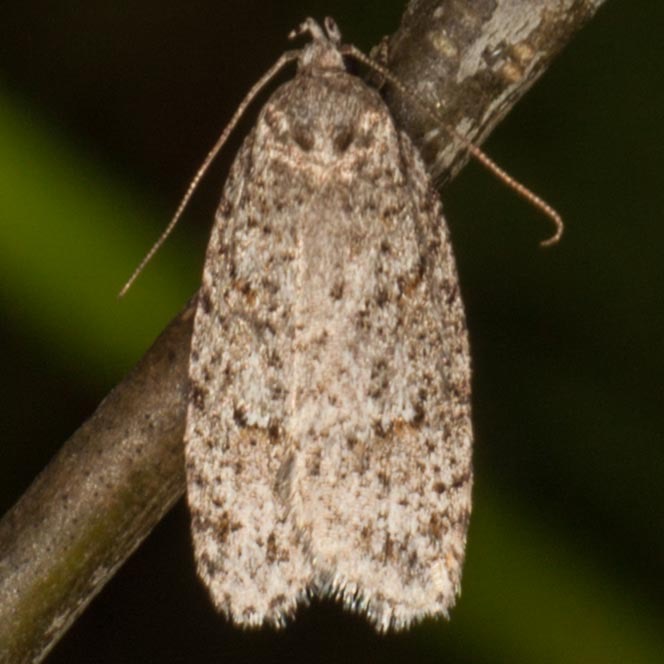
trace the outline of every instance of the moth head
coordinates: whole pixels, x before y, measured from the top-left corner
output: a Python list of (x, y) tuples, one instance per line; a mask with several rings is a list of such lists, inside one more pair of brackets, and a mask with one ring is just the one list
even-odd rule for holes
[(344, 71), (330, 71), (311, 74), (300, 73), (294, 80), (282, 86), (273, 96), (265, 107), (257, 126), (257, 142), (263, 145), (268, 141), (275, 151), (286, 159), (328, 167), (363, 158), (374, 150), (378, 139), (385, 140), (384, 134), (376, 131), (376, 127), (392, 126), (387, 110), (376, 93), (358, 78)]

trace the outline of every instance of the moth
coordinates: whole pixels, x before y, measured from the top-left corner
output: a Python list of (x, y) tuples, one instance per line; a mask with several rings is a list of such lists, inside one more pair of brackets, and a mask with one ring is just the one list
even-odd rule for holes
[(297, 74), (271, 95), (238, 153), (226, 181), (209, 243), (195, 317), (189, 369), (191, 391), (185, 430), (187, 489), (197, 570), (218, 609), (239, 626), (283, 625), (299, 604), (314, 596), (337, 596), (348, 609), (364, 613), (378, 630), (401, 629), (428, 616), (447, 616), (458, 595), (471, 505), (472, 474), (469, 340), (450, 239), (437, 194), (413, 143), (396, 125), (379, 94), (345, 68), (339, 31), (329, 18), (323, 28), (310, 18), (300, 27), (311, 39), (297, 55)]

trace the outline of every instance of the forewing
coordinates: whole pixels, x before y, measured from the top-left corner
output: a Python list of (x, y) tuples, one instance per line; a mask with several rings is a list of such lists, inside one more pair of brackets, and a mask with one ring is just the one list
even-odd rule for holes
[[(301, 360), (296, 376), (298, 409), (291, 436), (303, 441), (297, 478), (298, 525), (306, 537), (315, 568), (317, 590), (342, 596), (349, 607), (365, 611), (378, 628), (403, 627), (430, 614), (447, 614), (458, 592), (471, 502), (470, 362), (465, 321), (451, 246), (436, 193), (432, 190), (422, 164), (408, 139), (376, 136), (377, 143), (396, 153), (382, 151), (357, 174), (349, 194), (328, 194), (325, 213), (319, 210), (302, 250), (309, 292), (302, 298), (298, 342)], [(343, 223), (337, 224), (337, 235), (322, 261), (317, 248), (316, 226), (335, 215), (345, 215), (352, 221), (344, 236)], [(386, 133), (397, 132), (390, 125), (380, 129)]]
[(272, 288), (274, 283), (288, 284), (288, 266), (281, 262), (285, 273), (278, 274), (279, 255), (292, 249), (287, 233), (271, 235), (265, 230), (271, 223), (264, 210), (267, 184), (262, 174), (266, 169), (255, 169), (252, 159), (253, 134), (245, 141), (228, 178), (207, 252), (192, 341), (190, 365), (191, 394), (185, 435), (188, 496), (197, 569), (210, 591), (215, 605), (240, 625), (281, 624), (304, 594), (311, 577), (311, 566), (300, 549), (298, 535), (289, 516), (293, 451), (282, 434), (286, 393), (281, 346), (288, 337), (287, 320), (280, 314), (290, 306), (288, 289)]

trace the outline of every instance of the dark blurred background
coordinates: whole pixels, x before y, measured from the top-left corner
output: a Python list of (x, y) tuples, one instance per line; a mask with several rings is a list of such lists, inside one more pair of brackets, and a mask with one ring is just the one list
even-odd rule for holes
[[(664, 662), (664, 265), (664, 79), (663, 52), (664, 3), (610, 0), (489, 140), (485, 149), (513, 174), (558, 207), (568, 223), (562, 244), (546, 251), (537, 245), (550, 231), (546, 219), (479, 168), (471, 165), (442, 195), (455, 246), (473, 348), (476, 492), (462, 595), (449, 623), (430, 621), (404, 634), (379, 638), (365, 622), (326, 602), (304, 610), (285, 632), (242, 633), (228, 627), (213, 610), (193, 571), (186, 510), (182, 501), (108, 585), (53, 652), (48, 662), (480, 662)], [(135, 362), (197, 287), (208, 233), (227, 165), (251, 119), (246, 121), (195, 199), (182, 225), (123, 302), (115, 299), (119, 288), (167, 222), (194, 171), (250, 85), (287, 46), (286, 35), (304, 16), (333, 14), (347, 39), (366, 50), (397, 26), (403, 2), (256, 2), (252, 0), (116, 3), (27, 0), (3, 5), (0, 27), (0, 285), (2, 369), (0, 387), (0, 512), (9, 508), (72, 433)]]

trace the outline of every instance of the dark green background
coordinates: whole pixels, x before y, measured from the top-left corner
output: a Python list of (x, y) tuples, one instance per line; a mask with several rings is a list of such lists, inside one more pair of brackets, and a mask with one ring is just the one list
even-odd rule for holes
[[(444, 192), (445, 213), (452, 230), (473, 348), (476, 492), (462, 596), (450, 622), (429, 622), (401, 636), (378, 637), (366, 623), (327, 603), (303, 610), (285, 632), (242, 633), (230, 628), (214, 613), (193, 572), (185, 506), (181, 502), (101, 594), (51, 655), (50, 662), (506, 662), (664, 662), (664, 267), (664, 186), (664, 131), (663, 2), (610, 0), (484, 146), (502, 165), (558, 207), (568, 223), (561, 245), (545, 251), (537, 245), (550, 232), (546, 219), (474, 165)], [(195, 169), (247, 89), (286, 46), (286, 33), (305, 16), (335, 15), (347, 40), (367, 49), (397, 25), (402, 2), (235, 2), (47, 3), (32, 1), (4, 4), (0, 29), (0, 342), (2, 361), (0, 403), (0, 509), (7, 509), (196, 289), (214, 209), (227, 164), (251, 119), (247, 120), (189, 210), (184, 223), (123, 302), (115, 294), (165, 224)]]

